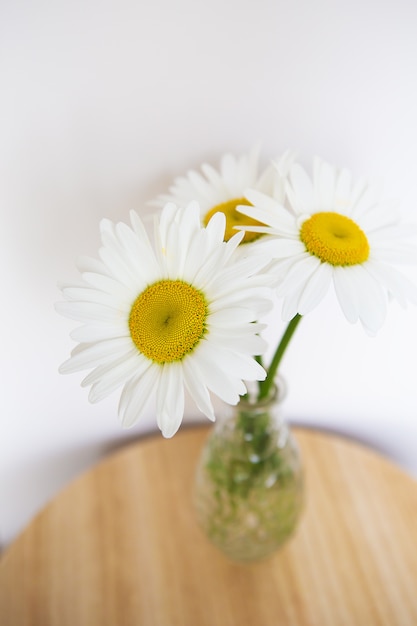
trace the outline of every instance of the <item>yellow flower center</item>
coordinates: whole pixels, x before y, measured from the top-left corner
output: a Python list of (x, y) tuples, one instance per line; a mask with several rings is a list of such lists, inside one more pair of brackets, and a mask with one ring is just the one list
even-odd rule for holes
[[(258, 221), (239, 213), (235, 208), (239, 205), (252, 206), (251, 203), (244, 198), (236, 198), (220, 204), (209, 210), (204, 217), (204, 223), (206, 226), (213, 215), (217, 212), (221, 212), (225, 214), (226, 218), (225, 241), (227, 241), (238, 232), (235, 228), (235, 226), (262, 226), (263, 224)], [(250, 232), (246, 231), (241, 243), (245, 243), (253, 241), (263, 235), (260, 233)]]
[(313, 215), (302, 224), (300, 231), (300, 237), (309, 253), (318, 257), (321, 261), (326, 262), (334, 266), (347, 266), (359, 264), (367, 260), (370, 250), (369, 244), (366, 235), (353, 220), (343, 215), (333, 212), (320, 212)]
[(207, 315), (207, 305), (203, 294), (192, 286), (180, 280), (164, 279), (146, 288), (138, 297), (133, 304), (129, 318), (129, 327), (132, 339), (140, 352), (153, 361), (161, 364), (180, 360), (187, 354), (191, 352), (202, 337), (205, 331), (205, 323)]

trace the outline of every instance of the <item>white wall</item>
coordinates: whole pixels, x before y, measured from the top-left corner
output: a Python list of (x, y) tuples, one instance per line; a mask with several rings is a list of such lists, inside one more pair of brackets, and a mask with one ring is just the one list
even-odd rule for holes
[[(116, 413), (117, 395), (95, 406), (89, 404), (78, 375), (62, 377), (56, 371), (72, 347), (68, 334), (75, 325), (54, 313), (53, 303), (60, 298), (56, 282), (77, 279), (74, 262), (80, 254), (96, 255), (100, 217), (126, 220), (131, 207), (146, 213), (146, 202), (165, 189), (172, 178), (207, 159), (215, 165), (223, 151), (239, 153), (260, 142), (265, 161), (290, 147), (297, 150), (306, 164), (314, 154), (384, 183), (386, 196), (399, 198), (405, 217), (417, 221), (415, 181), (417, 134), (416, 113), (417, 5), (409, 0), (292, 0), (210, 0), (101, 1), (95, 0), (16, 0), (0, 5), (1, 95), (0, 99), (1, 253), (0, 540), (7, 544), (53, 493), (121, 440), (155, 428), (152, 415), (128, 434), (120, 429)], [(387, 323), (376, 339), (369, 339), (359, 327), (348, 326), (331, 297), (302, 322), (282, 368), (291, 389), (285, 407), (290, 421), (322, 426), (360, 438), (386, 454), (417, 476), (416, 309), (392, 306)]]

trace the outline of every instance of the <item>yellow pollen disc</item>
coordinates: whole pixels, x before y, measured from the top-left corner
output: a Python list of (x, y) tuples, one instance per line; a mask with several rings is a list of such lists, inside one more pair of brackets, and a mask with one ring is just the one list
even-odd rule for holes
[(160, 364), (181, 360), (187, 354), (191, 352), (202, 337), (205, 331), (205, 322), (207, 315), (207, 306), (203, 294), (192, 286), (180, 280), (172, 280), (166, 279), (158, 282), (146, 288), (138, 297), (133, 304), (129, 318), (129, 327), (132, 339), (140, 352), (150, 359)]
[[(204, 224), (207, 225), (213, 215), (217, 212), (225, 213), (226, 219), (225, 240), (227, 241), (238, 232), (234, 227), (237, 226), (263, 226), (262, 223), (238, 212), (235, 208), (239, 205), (252, 206), (251, 203), (244, 198), (236, 198), (215, 206), (207, 212), (204, 218)], [(263, 233), (258, 233), (246, 231), (241, 243), (245, 243), (253, 241), (261, 236)]]
[(366, 235), (353, 220), (343, 215), (333, 212), (320, 212), (313, 215), (302, 224), (300, 231), (300, 237), (309, 253), (334, 266), (347, 266), (359, 264), (367, 260), (370, 250), (369, 244)]

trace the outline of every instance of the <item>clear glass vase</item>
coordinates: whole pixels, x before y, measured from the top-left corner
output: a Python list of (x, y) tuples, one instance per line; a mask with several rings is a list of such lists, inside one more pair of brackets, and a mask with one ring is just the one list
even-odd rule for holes
[(284, 395), (283, 384), (281, 380), (274, 388), (271, 396), (261, 401), (242, 399), (237, 406), (224, 405), (204, 446), (197, 466), (194, 489), (194, 502), (198, 520), (210, 540), (231, 559), (238, 561), (251, 561), (264, 558), (275, 552), (293, 533), (297, 525), (303, 506), (303, 473), (299, 450), (294, 438), (281, 413), (281, 402)]

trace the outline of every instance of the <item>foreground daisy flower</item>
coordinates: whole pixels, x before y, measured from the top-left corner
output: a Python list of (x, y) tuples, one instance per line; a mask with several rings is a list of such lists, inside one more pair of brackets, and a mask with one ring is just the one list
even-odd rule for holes
[(378, 200), (373, 189), (364, 182), (352, 183), (350, 171), (340, 170), (317, 158), (314, 162), (313, 181), (299, 164), (292, 165), (286, 190), (289, 208), (257, 190), (248, 191), (246, 195), (253, 206), (240, 206), (238, 210), (265, 225), (254, 229), (267, 234), (260, 245), (274, 257), (274, 268), (279, 280), (278, 295), (283, 298), (283, 316), (287, 321), (311, 311), (323, 298), (332, 282), (342, 310), (348, 321), (354, 323), (359, 320), (368, 333), (375, 334), (383, 324), (386, 314), (388, 298), (394, 297), (405, 307), (407, 300), (417, 300), (414, 286), (391, 265), (395, 263), (405, 263), (415, 260), (415, 250), (401, 240), (404, 234), (392, 209)]
[[(288, 152), (283, 155), (275, 167), (269, 166), (263, 173), (259, 175), (259, 155), (256, 149), (237, 158), (229, 154), (225, 154), (220, 161), (220, 171), (205, 163), (201, 166), (202, 174), (190, 170), (186, 176), (176, 178), (169, 190), (169, 194), (159, 196), (154, 204), (162, 206), (167, 202), (173, 202), (180, 206), (184, 206), (193, 201), (197, 201), (201, 209), (201, 219), (203, 224), (207, 225), (212, 216), (217, 212), (223, 212), (226, 216), (226, 223), (225, 240), (229, 239), (236, 234), (236, 226), (260, 226), (259, 222), (244, 216), (235, 209), (239, 205), (250, 205), (244, 194), (248, 188), (256, 189), (273, 196), (279, 200), (283, 200), (285, 192), (284, 183), (290, 165), (294, 159), (294, 155)], [(252, 242), (260, 237), (260, 233), (246, 230), (242, 243)]]
[(224, 243), (225, 217), (219, 213), (210, 220), (206, 228), (201, 227), (199, 207), (194, 203), (181, 210), (171, 203), (165, 206), (156, 225), (154, 248), (137, 213), (131, 212), (132, 228), (123, 223), (114, 224), (108, 220), (101, 221), (102, 247), (99, 252), (100, 260), (88, 259), (81, 262), (83, 285), (64, 287), (63, 294), (67, 301), (56, 304), (59, 312), (85, 324), (72, 333), (72, 338), (79, 342), (70, 359), (61, 366), (60, 371), (65, 373), (94, 368), (83, 381), (84, 386), (91, 385), (89, 401), (98, 402), (123, 384), (119, 410), (123, 426), (132, 426), (143, 413), (148, 398), (155, 392), (157, 424), (165, 437), (172, 437), (179, 427), (184, 413), (184, 387), (188, 391), (198, 407), (209, 419), (214, 420), (210, 391), (228, 403), (235, 405), (246, 390), (243, 380), (264, 380), (266, 371), (251, 356), (261, 354), (266, 346), (258, 334), (263, 327), (255, 321), (270, 307), (270, 290), (266, 286), (267, 277), (255, 275), (269, 261), (258, 256), (236, 258), (235, 252), (242, 238), (243, 232)]

